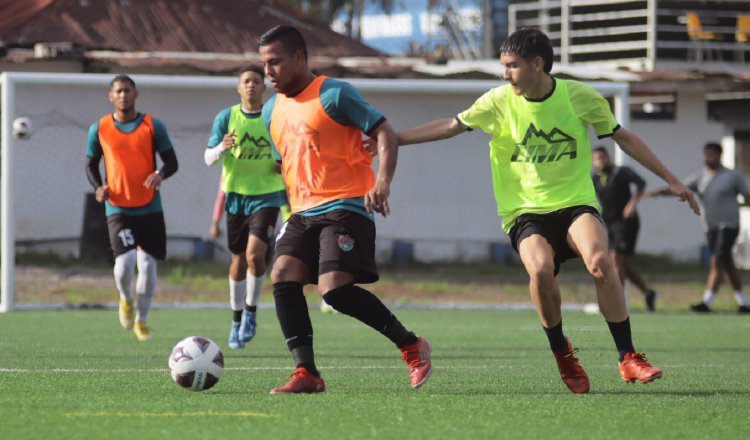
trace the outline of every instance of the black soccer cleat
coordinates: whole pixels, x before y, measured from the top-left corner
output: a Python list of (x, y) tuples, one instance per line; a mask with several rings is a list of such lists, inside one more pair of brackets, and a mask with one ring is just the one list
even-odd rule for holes
[(704, 302), (699, 303), (691, 305), (690, 308), (693, 312), (704, 313), (708, 313), (712, 311)]

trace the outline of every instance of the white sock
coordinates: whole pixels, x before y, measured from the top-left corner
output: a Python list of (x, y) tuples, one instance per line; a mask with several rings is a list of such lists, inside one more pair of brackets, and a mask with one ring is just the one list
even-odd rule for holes
[(704, 293), (703, 301), (710, 309), (716, 293), (710, 290), (706, 290)]
[(745, 294), (742, 290), (739, 290), (735, 292), (735, 298), (739, 306), (750, 306), (750, 302)]
[(230, 276), (229, 280), (230, 292), (230, 306), (233, 311), (239, 311), (243, 310), (244, 301), (244, 297), (246, 294), (246, 280), (233, 280)]
[(262, 290), (265, 275), (261, 275), (257, 277), (253, 276), (248, 270), (247, 275), (247, 279), (246, 304), (249, 306), (257, 306)]
[(143, 322), (147, 321), (148, 314), (154, 294), (157, 278), (157, 263), (155, 259), (145, 251), (139, 250), (137, 256), (138, 277), (136, 282), (137, 304), (136, 322)]
[(132, 301), (133, 297), (131, 291), (131, 283), (136, 265), (136, 250), (133, 249), (116, 257), (114, 267), (114, 276), (116, 287), (122, 300)]

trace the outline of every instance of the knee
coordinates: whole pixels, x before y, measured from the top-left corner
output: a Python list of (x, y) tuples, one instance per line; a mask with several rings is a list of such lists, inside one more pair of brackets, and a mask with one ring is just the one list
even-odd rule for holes
[(272, 283), (291, 281), (301, 281), (300, 278), (299, 271), (294, 265), (284, 261), (283, 260), (279, 261), (277, 260), (273, 265), (271, 271), (271, 277)]
[(586, 262), (588, 272), (597, 280), (602, 280), (612, 275), (614, 271), (611, 260), (609, 258), (606, 252), (594, 252)]
[(285, 281), (284, 276), (288, 271), (281, 264), (275, 263), (272, 268), (271, 273), (271, 279), (272, 283), (275, 283)]
[(716, 269), (720, 270), (724, 269), (727, 265), (730, 260), (731, 262), (731, 256), (729, 255), (714, 255), (716, 256), (712, 256), (711, 261), (712, 266)]
[(554, 278), (554, 263), (552, 260), (546, 261), (533, 261), (526, 265), (526, 269), (528, 274), (532, 281), (537, 283), (552, 279)]
[(253, 253), (249, 253), (246, 255), (248, 271), (254, 276), (259, 276), (264, 274), (266, 269), (265, 259), (265, 255), (258, 255)]
[(232, 254), (231, 259), (230, 265), (231, 265), (238, 269), (245, 269), (247, 265), (246, 260), (244, 255), (240, 254)]

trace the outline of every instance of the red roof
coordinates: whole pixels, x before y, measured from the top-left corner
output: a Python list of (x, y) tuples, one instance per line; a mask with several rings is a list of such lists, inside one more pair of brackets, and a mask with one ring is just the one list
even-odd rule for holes
[(4, 29), (13, 25), (24, 21), (41, 9), (53, 2), (55, 0), (0, 0), (0, 29)]
[(171, 0), (167, 1), (145, 0), (0, 0), (0, 38), (6, 47), (30, 47), (39, 42), (70, 42), (83, 49), (105, 49), (128, 52), (133, 51), (205, 52), (226, 53), (258, 52), (257, 40), (267, 30), (276, 25), (291, 25), (299, 29), (305, 36), (311, 56), (381, 56), (378, 51), (316, 23), (301, 12), (279, 0)]

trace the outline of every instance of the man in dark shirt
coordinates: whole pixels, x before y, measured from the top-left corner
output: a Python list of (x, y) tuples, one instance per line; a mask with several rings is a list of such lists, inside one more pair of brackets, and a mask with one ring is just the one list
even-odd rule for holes
[[(594, 169), (591, 174), (598, 199), (602, 208), (602, 217), (606, 225), (608, 233), (610, 252), (618, 274), (623, 284), (627, 278), (644, 293), (647, 310), (651, 312), (655, 311), (656, 292), (647, 285), (632, 263), (640, 224), (636, 209), (636, 204), (643, 194), (646, 184), (644, 180), (631, 169), (625, 166), (614, 166), (607, 151), (604, 147), (599, 146), (594, 149), (592, 158)], [(636, 194), (631, 193), (631, 185), (636, 185)]]

